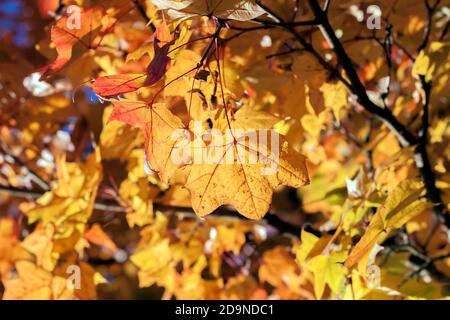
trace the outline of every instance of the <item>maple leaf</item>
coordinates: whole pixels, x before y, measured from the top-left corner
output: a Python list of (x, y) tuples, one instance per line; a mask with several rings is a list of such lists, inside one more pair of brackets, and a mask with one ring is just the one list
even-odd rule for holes
[(448, 43), (440, 42), (433, 42), (428, 50), (422, 50), (416, 60), (413, 67), (412, 73), (416, 76), (424, 76), (426, 81), (428, 82), (432, 81), (448, 72), (449, 66), (448, 62), (450, 58), (450, 46)]
[(305, 294), (305, 290), (300, 287), (306, 282), (299, 271), (299, 267), (290, 253), (284, 246), (278, 246), (273, 249), (266, 251), (263, 256), (262, 260), (262, 265), (259, 270), (259, 277), (261, 281), (266, 281), (271, 285), (280, 289), (289, 288), (290, 291), (301, 295)]
[(153, 171), (157, 172), (163, 182), (168, 182), (176, 170), (182, 166), (182, 163), (178, 164), (172, 161), (171, 156), (176, 147), (178, 140), (172, 138), (175, 131), (184, 127), (182, 121), (168, 110), (165, 104), (159, 103), (148, 105), (140, 101), (113, 100), (114, 110), (109, 121), (119, 120), (133, 126), (140, 127), (144, 135), (145, 143), (145, 152), (150, 166)]
[(164, 76), (168, 63), (172, 60), (168, 56), (169, 49), (170, 47), (170, 43), (160, 47), (156, 47), (155, 43), (155, 54), (154, 58), (147, 68), (147, 78), (145, 82), (145, 86), (150, 86), (154, 84), (160, 80)]
[(158, 41), (158, 45), (160, 46), (164, 46), (172, 42), (173, 41), (173, 37), (170, 31), (169, 27), (163, 19), (163, 22), (157, 27), (155, 32), (155, 36)]
[[(214, 164), (203, 163), (190, 165), (192, 159), (192, 155), (177, 162), (173, 162), (174, 154), (179, 151), (184, 137), (180, 135), (174, 139), (174, 131), (184, 129), (181, 120), (176, 117), (162, 104), (147, 105), (141, 102), (129, 102), (123, 101), (114, 101), (115, 109), (110, 120), (119, 120), (129, 124), (141, 127), (144, 132), (147, 158), (152, 169), (158, 173), (162, 180), (167, 182), (177, 169), (188, 165), (190, 170), (186, 185), (190, 191), (193, 208), (199, 216), (205, 216), (223, 204), (231, 204), (242, 214), (249, 218), (258, 219), (264, 216), (268, 211), (272, 197), (273, 189), (283, 184), (298, 187), (308, 184), (309, 180), (304, 157), (288, 147), (287, 142), (282, 140), (280, 147), (277, 140), (272, 141), (274, 146), (277, 150), (272, 155), (269, 149), (269, 143), (245, 145), (246, 135), (238, 135), (237, 129), (246, 129), (251, 126), (257, 129), (266, 128), (277, 122), (276, 118), (268, 116), (261, 112), (238, 111), (232, 121), (233, 129), (230, 133), (233, 137), (233, 141), (227, 145), (223, 145), (223, 141), (213, 141), (209, 147), (203, 144), (199, 136), (192, 144), (188, 143), (188, 148), (194, 146), (193, 155), (198, 151), (198, 146), (209, 152), (206, 157), (219, 155), (218, 162)], [(220, 119), (216, 119), (216, 128), (226, 130), (226, 117), (223, 112)], [(272, 166), (276, 166), (278, 171), (266, 176), (260, 174), (266, 169), (267, 163)], [(249, 165), (245, 163), (250, 154), (258, 156), (262, 162)], [(225, 160), (231, 157), (233, 164), (225, 164)], [(274, 158), (279, 151), (281, 156)], [(235, 177), (231, 181), (228, 177)], [(258, 134), (257, 130), (252, 134)]]
[(102, 172), (100, 162), (100, 153), (98, 149), (90, 155), (86, 164), (67, 163), (64, 157), (58, 158), (58, 184), (55, 189), (44, 194), (38, 201), (39, 207), (30, 210), (26, 213), (31, 224), (40, 219), (44, 225), (52, 224), (56, 226), (57, 233), (55, 235), (55, 239), (61, 239), (68, 238), (75, 233), (81, 233), (85, 230), (85, 225), (92, 213), (95, 201), (98, 186), (102, 178)]
[(38, 266), (29, 261), (24, 260), (16, 262), (15, 266), (17, 273), (4, 281), (5, 291), (3, 298), (5, 300), (65, 300), (94, 299), (97, 297), (95, 289), (96, 285), (105, 282), (102, 276), (86, 263), (81, 263), (77, 266), (80, 273), (80, 286), (68, 286), (69, 280), (65, 278), (67, 275), (66, 271), (68, 266), (74, 266), (67, 264), (60, 269), (64, 272), (57, 271), (52, 272)]
[(17, 250), (18, 243), (17, 226), (14, 220), (10, 218), (2, 218), (0, 221), (0, 279), (9, 272), (12, 266), (15, 259), (15, 253)]
[(423, 193), (423, 183), (419, 181), (409, 180), (405, 180), (400, 183), (387, 198), (384, 204), (378, 209), (369, 226), (361, 239), (351, 252), (349, 256), (345, 261), (345, 265), (349, 268), (355, 265), (358, 261), (363, 260), (362, 266), (363, 272), (367, 264), (367, 260), (373, 247), (381, 240), (385, 238), (392, 229), (397, 229), (401, 227), (410, 220), (427, 210), (429, 206), (425, 198), (420, 198)]
[(330, 235), (321, 237), (315, 236), (315, 235), (304, 230), (302, 230), (301, 235), (301, 244), (295, 246), (294, 251), (296, 255), (296, 260), (299, 265), (302, 266), (306, 265), (308, 261), (315, 257), (319, 255), (323, 255), (329, 252), (329, 247), (330, 241), (334, 238)]
[[(119, 192), (122, 199), (128, 203), (132, 210), (133, 211), (128, 212), (126, 218), (130, 227), (147, 225), (153, 223), (153, 204), (152, 200), (158, 192), (158, 188), (151, 188), (148, 183), (148, 179), (139, 179), (138, 181), (134, 181), (129, 178), (121, 184)], [(141, 159), (143, 159), (142, 155), (145, 151), (137, 149)], [(143, 171), (145, 165), (143, 162), (139, 169)]]
[(347, 269), (343, 264), (347, 256), (347, 252), (337, 252), (329, 255), (319, 255), (311, 259), (306, 266), (314, 275), (315, 280), (314, 287), (315, 294), (317, 299), (321, 299), (325, 289), (325, 285), (328, 285), (333, 292), (338, 294), (343, 293), (345, 282), (345, 277), (347, 273)]
[(161, 284), (165, 284), (164, 281), (169, 277), (173, 276), (172, 257), (168, 239), (162, 239), (156, 242), (156, 240), (146, 248), (136, 253), (131, 257), (131, 261), (140, 268), (139, 277), (140, 286), (144, 287), (153, 285), (154, 283)]
[(21, 261), (16, 263), (17, 277), (15, 278), (8, 279), (4, 282), (5, 290), (3, 298), (5, 300), (66, 300), (75, 299), (76, 297), (73, 291), (67, 288), (67, 282), (65, 278), (57, 276), (54, 276), (49, 272), (36, 266), (32, 263), (27, 261)]
[[(261, 140), (255, 143), (251, 139), (247, 142), (248, 135), (256, 136), (262, 132), (257, 129), (267, 126), (267, 118), (262, 117), (255, 113), (253, 117), (247, 112), (241, 114), (239, 110), (230, 121), (231, 129), (228, 133), (231, 140), (224, 142), (222, 135), (215, 142), (213, 137), (211, 143), (208, 147), (204, 146), (206, 150), (206, 156), (212, 157), (214, 164), (205, 163), (192, 165), (186, 185), (191, 193), (192, 205), (198, 216), (206, 216), (222, 205), (233, 205), (240, 214), (252, 219), (260, 219), (268, 212), (272, 197), (273, 189), (281, 185), (286, 185), (294, 187), (300, 187), (309, 183), (309, 179), (306, 166), (306, 158), (289, 147), (287, 142), (276, 133), (275, 136), (279, 141), (268, 139), (266, 143)], [(227, 123), (225, 113), (217, 120), (216, 128), (224, 128)], [(267, 165), (276, 167), (274, 172), (264, 175)], [(249, 129), (249, 123), (257, 130), (253, 129), (249, 132), (239, 132), (239, 129)], [(259, 158), (259, 162), (251, 163), (253, 159)], [(256, 122), (249, 122), (249, 118), (253, 118)], [(257, 119), (263, 119), (258, 125)]]
[(119, 159), (126, 159), (132, 150), (139, 147), (143, 144), (143, 136), (138, 128), (132, 127), (122, 122), (114, 121), (116, 122), (108, 122), (113, 110), (113, 106), (111, 105), (104, 110), (103, 117), (103, 129), (100, 136), (100, 143), (101, 157), (106, 160)]
[(72, 49), (75, 44), (79, 42), (83, 43), (88, 48), (91, 44), (90, 42), (87, 46), (82, 40), (82, 38), (100, 27), (104, 13), (104, 9), (100, 7), (94, 7), (86, 9), (78, 9), (81, 11), (74, 13), (79, 15), (79, 25), (72, 21), (73, 19), (68, 15), (61, 18), (51, 30), (51, 39), (55, 45), (58, 56), (55, 61), (39, 70), (42, 73), (41, 80), (45, 80), (50, 75), (60, 70), (68, 63), (72, 56)]
[(168, 14), (173, 18), (182, 18), (184, 19), (199, 15), (200, 16), (215, 16), (220, 18), (237, 20), (240, 21), (247, 21), (260, 16), (266, 13), (263, 9), (252, 0), (229, 0), (225, 1), (219, 0), (208, 0), (204, 1), (188, 0), (179, 1), (169, 0), (150, 0), (159, 10), (167, 10)]
[[(39, 10), (41, 15), (27, 15), (17, 21), (15, 14), (6, 10), (6, 32), (0, 52), (0, 209), (0, 294), (7, 299), (96, 299), (99, 284), (108, 282), (92, 266), (103, 259), (116, 261), (108, 273), (119, 286), (111, 285), (101, 291), (101, 298), (135, 298), (136, 290), (119, 290), (137, 275), (140, 287), (161, 286), (163, 299), (443, 299), (447, 295), (445, 279), (450, 275), (448, 204), (450, 200), (448, 91), (449, 81), (448, 1), (378, 1), (376, 7), (365, 1), (292, 1), (220, 0), (64, 1), (19, 1), (23, 12)], [(203, 217), (218, 208), (258, 220), (270, 209), (273, 216), (256, 222), (226, 214), (197, 220), (190, 210)], [(42, 80), (58, 73), (56, 80), (41, 82), (34, 50), (54, 61), (42, 69)], [(81, 272), (80, 289), (67, 287), (67, 274), (74, 269)], [(42, 37), (35, 25), (49, 31), (51, 37)], [(75, 89), (91, 80), (95, 80), (81, 91)], [(101, 141), (91, 154), (92, 141)], [(110, 100), (123, 94), (129, 100)], [(99, 102), (113, 102), (105, 108)]]
[(169, 241), (163, 237), (163, 235), (167, 228), (167, 218), (159, 212), (157, 211), (155, 223), (142, 231), (146, 234), (143, 240), (141, 240), (142, 244), (135, 253), (131, 256), (130, 260), (140, 269), (138, 274), (140, 287), (151, 286), (155, 283), (167, 286), (171, 290), (173, 290), (175, 276), (173, 267), (174, 263)]
[(329, 83), (324, 83), (320, 89), (324, 96), (324, 106), (329, 109), (332, 110), (339, 124), (341, 116), (341, 111), (348, 105), (347, 92), (345, 85), (340, 82), (335, 83), (337, 84)]
[(89, 241), (94, 244), (108, 248), (110, 251), (115, 252), (117, 251), (117, 247), (115, 244), (105, 232), (99, 224), (94, 224), (90, 229), (85, 232), (84, 237)]
[(151, 86), (158, 82), (165, 74), (168, 63), (169, 65), (170, 59), (168, 53), (170, 45), (168, 44), (162, 47), (157, 46), (155, 42), (155, 56), (147, 68), (146, 74), (125, 74), (106, 76), (97, 78), (90, 87), (100, 96), (105, 97), (115, 96), (135, 91), (143, 87)]
[(121, 74), (119, 75), (115, 75), (100, 77), (95, 80), (90, 86), (99, 96), (106, 97), (115, 96), (135, 91), (143, 87), (146, 80), (147, 74)]
[(55, 267), (59, 257), (59, 252), (56, 252), (55, 244), (54, 239), (56, 231), (54, 226), (52, 224), (48, 224), (44, 226), (43, 224), (38, 224), (34, 231), (30, 234), (22, 241), (21, 246), (23, 248), (34, 256), (34, 259), (37, 266), (51, 272)]

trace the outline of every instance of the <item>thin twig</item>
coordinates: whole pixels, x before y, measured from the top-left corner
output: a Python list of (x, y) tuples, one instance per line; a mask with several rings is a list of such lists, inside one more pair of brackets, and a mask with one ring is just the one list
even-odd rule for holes
[(405, 284), (419, 275), (423, 271), (429, 268), (437, 262), (450, 258), (450, 253), (445, 255), (444, 255), (433, 258), (427, 261), (418, 268), (415, 270), (406, 275), (404, 279), (399, 283), (397, 287), (400, 288), (405, 285)]
[(46, 191), (49, 190), (49, 185), (33, 170), (26, 165), (21, 159), (14, 155), (7, 145), (4, 141), (0, 141), (0, 147), (6, 155), (10, 156), (14, 161), (14, 163), (24, 169), (34, 182), (41, 188)]
[(417, 49), (417, 52), (419, 52), (427, 47), (430, 37), (432, 29), (433, 21), (433, 16), (435, 12), (436, 9), (440, 3), (441, 0), (437, 0), (433, 6), (432, 7), (428, 0), (424, 0), (427, 11), (428, 17), (428, 21), (424, 31), (424, 35), (421, 43)]
[[(369, 98), (365, 87), (362, 83), (353, 65), (351, 60), (336, 35), (328, 19), (327, 15), (321, 8), (317, 0), (309, 0), (309, 3), (321, 25), (323, 31), (332, 44), (335, 52), (349, 79), (352, 85), (353, 92), (358, 98), (360, 104), (364, 107), (366, 111), (381, 119), (397, 136), (403, 147), (416, 146), (415, 160), (424, 182), (427, 192), (427, 197), (435, 206), (435, 211), (439, 216), (445, 220), (445, 224), (450, 228), (450, 218), (447, 213), (441, 197), (440, 192), (436, 185), (436, 179), (426, 150), (427, 140), (427, 135), (425, 134), (428, 129), (428, 110), (431, 97), (431, 84), (424, 83), (425, 96), (425, 106), (423, 122), (422, 136), (418, 138), (405, 127), (392, 113), (388, 108), (381, 108), (374, 104)], [(432, 7), (435, 8), (439, 1)]]

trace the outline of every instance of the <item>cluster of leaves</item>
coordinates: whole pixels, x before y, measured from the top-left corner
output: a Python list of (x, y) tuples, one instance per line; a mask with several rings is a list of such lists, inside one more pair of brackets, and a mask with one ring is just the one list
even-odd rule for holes
[[(30, 6), (33, 47), (1, 46), (0, 105), (0, 293), (4, 299), (76, 299), (149, 297), (167, 299), (370, 299), (443, 298), (449, 296), (450, 261), (449, 218), (450, 188), (450, 120), (449, 107), (450, 43), (447, 36), (450, 23), (449, 0), (377, 0), (381, 13), (379, 30), (366, 28), (367, 10), (373, 1), (217, 0), (88, 0), (64, 1), (41, 0)], [(173, 135), (178, 129), (190, 133), (189, 150), (215, 157), (215, 163), (199, 163), (190, 158), (172, 161), (181, 144)], [(280, 134), (279, 145), (270, 140), (254, 145), (241, 132), (257, 134), (271, 130)], [(81, 271), (81, 286), (67, 286), (68, 269)], [(233, 139), (225, 145), (207, 133), (213, 129), (224, 134), (229, 131)], [(261, 173), (265, 166), (274, 160), (278, 171), (270, 176)], [(265, 160), (254, 165), (246, 161), (253, 155)], [(201, 122), (202, 135), (194, 129)]]

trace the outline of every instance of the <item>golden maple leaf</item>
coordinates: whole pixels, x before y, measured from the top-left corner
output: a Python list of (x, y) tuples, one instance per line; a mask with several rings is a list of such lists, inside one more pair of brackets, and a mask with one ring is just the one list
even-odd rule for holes
[(3, 298), (5, 300), (62, 300), (75, 299), (76, 297), (73, 291), (67, 287), (67, 282), (65, 278), (58, 276), (54, 276), (48, 271), (38, 267), (31, 262), (25, 261), (16, 262), (17, 277), (8, 279), (4, 281), (5, 291)]
[(46, 193), (37, 201), (40, 206), (31, 210), (26, 213), (29, 219), (29, 224), (41, 219), (43, 225), (52, 224), (56, 227), (55, 239), (61, 239), (68, 238), (75, 233), (83, 233), (87, 222), (91, 215), (94, 207), (98, 186), (102, 179), (102, 170), (100, 164), (100, 153), (98, 149), (88, 157), (86, 164), (68, 163), (63, 156), (57, 159), (57, 168), (58, 184), (53, 190)]
[[(213, 135), (209, 145), (203, 144), (206, 157), (214, 160), (199, 164), (193, 163), (187, 181), (186, 186), (191, 192), (192, 205), (198, 216), (206, 216), (222, 205), (232, 205), (241, 214), (251, 219), (260, 219), (268, 212), (272, 198), (273, 190), (281, 185), (285, 185), (298, 188), (309, 183), (305, 157), (291, 148), (281, 135), (272, 130), (265, 130), (275, 121), (262, 112), (250, 111), (244, 109), (231, 116), (221, 112), (214, 125), (222, 132), (227, 131), (228, 137), (224, 143), (222, 136)], [(258, 136), (258, 141), (251, 138)], [(196, 140), (192, 144), (197, 145)]]

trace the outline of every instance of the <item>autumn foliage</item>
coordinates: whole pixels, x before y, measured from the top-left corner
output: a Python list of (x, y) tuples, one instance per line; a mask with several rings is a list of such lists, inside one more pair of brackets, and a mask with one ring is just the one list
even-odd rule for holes
[(7, 0), (4, 11), (20, 26), (1, 30), (0, 69), (0, 294), (3, 299), (244, 299), (442, 299), (450, 297), (450, 146), (450, 31), (450, 0), (328, 0), (107, 0)]

